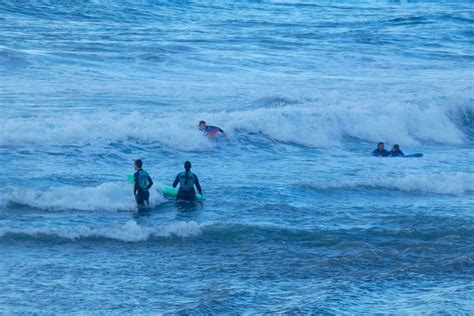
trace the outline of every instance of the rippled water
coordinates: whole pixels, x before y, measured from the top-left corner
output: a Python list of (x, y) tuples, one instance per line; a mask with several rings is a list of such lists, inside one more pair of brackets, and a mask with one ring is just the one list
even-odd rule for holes
[[(75, 3), (10, 1), (0, 4), (0, 206), (0, 313), (76, 313), (109, 314), (170, 312), (175, 313), (388, 313), (392, 314), (471, 313), (474, 308), (474, 166), (474, 95), (474, 9), (470, 1), (432, 3), (427, 1), (306, 2), (88, 1)], [(176, 204), (153, 189), (151, 209), (137, 213), (127, 175), (133, 173), (133, 159), (143, 158), (145, 168), (157, 183), (170, 184), (186, 159), (192, 161), (207, 198), (201, 205)], [(381, 139), (390, 145), (398, 142), (406, 153), (425, 153), (422, 159), (378, 159), (368, 154)], [(230, 141), (210, 142), (195, 127), (201, 118), (228, 131)]]

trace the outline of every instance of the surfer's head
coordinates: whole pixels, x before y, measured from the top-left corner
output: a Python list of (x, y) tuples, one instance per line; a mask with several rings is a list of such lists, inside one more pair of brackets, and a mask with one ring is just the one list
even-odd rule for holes
[(206, 128), (206, 122), (204, 121), (200, 121), (198, 127), (199, 125), (199, 129), (202, 130)]
[(136, 159), (134, 165), (135, 163), (135, 169), (138, 170), (142, 168), (143, 163), (141, 159)]
[(192, 166), (190, 161), (187, 161), (184, 163), (184, 167), (186, 171), (189, 171), (190, 170)]
[(392, 151), (399, 151), (399, 145), (398, 144), (394, 144), (392, 147)]
[(384, 150), (384, 142), (379, 142), (377, 146), (377, 149), (380, 150)]

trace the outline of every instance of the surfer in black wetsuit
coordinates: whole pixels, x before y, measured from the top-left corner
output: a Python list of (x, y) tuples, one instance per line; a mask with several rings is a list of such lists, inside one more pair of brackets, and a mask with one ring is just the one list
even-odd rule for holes
[(142, 160), (139, 159), (135, 161), (134, 167), (136, 171), (134, 175), (134, 195), (138, 206), (143, 206), (149, 204), (149, 190), (153, 184), (152, 180), (148, 173), (142, 169), (142, 164), (143, 166)]
[(394, 144), (396, 145), (393, 145), (391, 151), (389, 152), (389, 156), (392, 157), (394, 157), (405, 156), (405, 155), (400, 149), (398, 144)]
[(391, 152), (387, 151), (384, 147), (384, 143), (383, 142), (379, 142), (376, 149), (374, 150), (373, 150), (372, 154), (373, 156), (382, 157), (388, 157), (390, 153)]
[(194, 189), (195, 185), (199, 193), (199, 194), (203, 195), (201, 185), (200, 187), (199, 181), (197, 175), (190, 171), (191, 167), (191, 162), (187, 161), (184, 164), (185, 171), (178, 174), (173, 182), (173, 186), (175, 189), (179, 182), (180, 186), (176, 198), (178, 200), (196, 201), (196, 193)]

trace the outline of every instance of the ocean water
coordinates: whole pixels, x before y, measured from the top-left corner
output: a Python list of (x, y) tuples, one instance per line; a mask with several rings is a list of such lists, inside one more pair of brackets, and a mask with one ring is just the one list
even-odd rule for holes
[[(474, 309), (474, 7), (473, 1), (111, 1), (10, 1), (0, 2), (0, 314), (87, 314), (222, 313), (363, 314), (471, 314)], [(150, 209), (137, 211), (127, 176), (133, 173), (133, 159), (141, 158), (155, 182), (170, 185), (186, 159), (192, 162), (207, 199), (199, 204), (178, 204), (152, 189)], [(423, 159), (374, 158), (369, 155), (377, 142), (398, 143), (406, 153), (424, 153)], [(230, 141), (210, 141), (195, 128), (201, 119), (228, 132)]]

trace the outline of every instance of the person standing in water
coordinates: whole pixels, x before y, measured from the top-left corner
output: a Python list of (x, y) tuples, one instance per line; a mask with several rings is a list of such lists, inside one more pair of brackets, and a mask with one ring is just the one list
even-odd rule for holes
[(153, 182), (149, 174), (144, 170), (142, 168), (143, 162), (139, 159), (135, 160), (134, 169), (135, 167), (134, 182), (134, 195), (138, 206), (144, 206), (149, 204), (149, 189), (153, 186)]
[(205, 121), (200, 121), (198, 126), (200, 131), (203, 132), (206, 136), (211, 137), (216, 136), (219, 134), (217, 133), (222, 133), (226, 139), (227, 138), (228, 138), (226, 133), (220, 128), (216, 126), (208, 126)]
[(180, 185), (176, 198), (177, 200), (196, 201), (196, 193), (194, 189), (195, 185), (199, 193), (199, 194), (203, 195), (201, 185), (200, 187), (199, 181), (197, 175), (191, 172), (191, 162), (187, 160), (184, 164), (185, 171), (178, 174), (173, 182), (173, 186), (175, 189), (179, 182)]
[(396, 145), (393, 145), (391, 150), (389, 154), (390, 157), (394, 157), (405, 156), (405, 155), (400, 149), (398, 144), (394, 144)]

